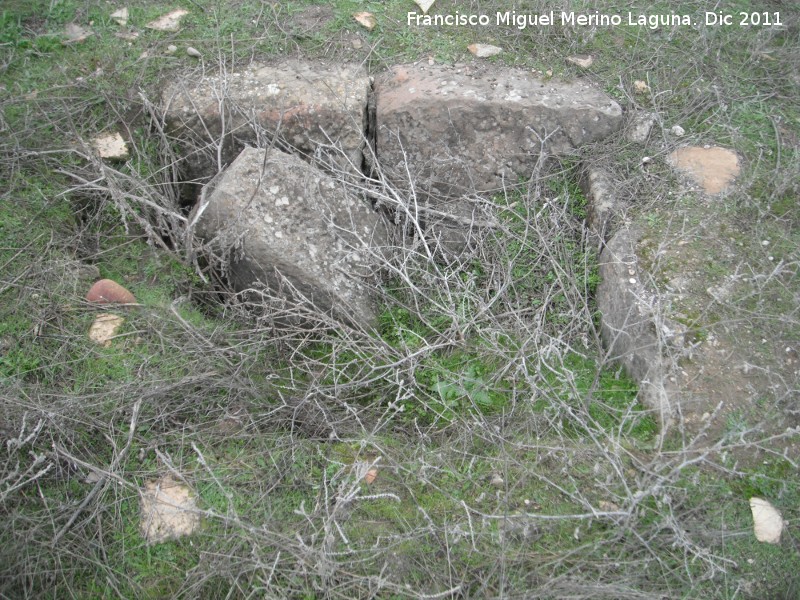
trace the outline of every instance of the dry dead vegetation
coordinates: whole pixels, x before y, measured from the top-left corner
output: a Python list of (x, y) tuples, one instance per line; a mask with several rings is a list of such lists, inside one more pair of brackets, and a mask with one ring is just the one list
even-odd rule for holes
[[(779, 410), (797, 411), (797, 369), (759, 346), (752, 364), (763, 376), (758, 409), (726, 414), (707, 429), (658, 432), (629, 379), (603, 352), (593, 300), (601, 242), (584, 227), (585, 200), (577, 184), (581, 164), (610, 165), (630, 206), (621, 217), (648, 228), (653, 289), (663, 289), (683, 269), (657, 252), (690, 231), (693, 271), (705, 271), (712, 286), (746, 272), (750, 281), (722, 305), (694, 292), (674, 299), (696, 343), (718, 338), (733, 346), (767, 338), (798, 351), (798, 134), (798, 14), (778, 2), (786, 27), (744, 31), (644, 29), (421, 32), (412, 37), (403, 20), (408, 2), (335, 2), (324, 9), (312, 3), (189, 3), (182, 33), (144, 34), (122, 49), (105, 3), (39, 3), (40, 13), (16, 3), (2, 15), (0, 202), (0, 504), (0, 595), (11, 598), (224, 598), (793, 598), (800, 593), (797, 527), (799, 493), (796, 457), (775, 453), (779, 442), (793, 442), (792, 432), (760, 429)], [(480, 222), (469, 252), (449, 261), (436, 260), (414, 204), (377, 173), (358, 182), (342, 174), (342, 182), (392, 212), (404, 234), (371, 281), (382, 302), (379, 331), (360, 330), (298, 305), (237, 298), (200, 262), (188, 260), (187, 215), (180, 201), (179, 158), (154, 105), (158, 76), (185, 67), (160, 49), (189, 42), (227, 70), (248, 58), (286, 53), (364, 60), (371, 69), (413, 59), (468, 60), (468, 43), (503, 43), (510, 61), (570, 78), (578, 71), (563, 59), (572, 54), (594, 54), (592, 75), (630, 109), (656, 110), (660, 121), (646, 150), (619, 137), (563, 164), (542, 163), (528, 182), (474, 202)], [(678, 122), (697, 140), (735, 146), (749, 165), (736, 191), (711, 206), (680, 184), (662, 160), (677, 143), (665, 133)], [(141, 520), (147, 483), (162, 478), (197, 503), (187, 520), (200, 527), (190, 536), (150, 544)], [(125, 322), (107, 347), (86, 336), (96, 312), (81, 299), (99, 275), (129, 286), (141, 305), (124, 309)], [(786, 526), (777, 545), (755, 540), (750, 498), (760, 497), (779, 510)], [(125, 162), (104, 162), (91, 149), (94, 134), (122, 130), (131, 154)], [(96, 29), (94, 37), (66, 48), (47, 37), (73, 20)], [(140, 27), (175, 7), (132, 1), (128, 25)], [(351, 19), (364, 3), (379, 23), (368, 35)], [(321, 11), (328, 15), (308, 31), (294, 26)], [(651, 93), (637, 95), (632, 82), (647, 76)], [(285, 322), (301, 313), (307, 326), (290, 328)], [(781, 249), (761, 257), (762, 239)], [(703, 11), (701, 2), (682, 2), (683, 11)], [(435, 10), (455, 10), (455, 3), (439, 0)], [(643, 151), (655, 162), (642, 169)], [(691, 355), (678, 364), (691, 372)], [(617, 10), (600, 1), (591, 8)]]

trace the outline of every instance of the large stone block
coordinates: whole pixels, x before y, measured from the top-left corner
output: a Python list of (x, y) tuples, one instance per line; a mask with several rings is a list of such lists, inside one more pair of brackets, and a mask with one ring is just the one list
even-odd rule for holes
[(597, 288), (596, 301), (601, 314), (601, 335), (608, 352), (608, 358), (620, 363), (639, 386), (639, 398), (658, 420), (663, 434), (668, 430), (676, 413), (675, 390), (669, 379), (670, 365), (666, 357), (669, 352), (680, 353), (683, 341), (683, 329), (665, 317), (660, 297), (648, 289), (643, 280), (647, 275), (639, 263), (637, 252), (640, 234), (637, 228), (623, 227), (612, 236), (601, 253), (599, 263), (600, 283)]
[[(167, 131), (178, 138), (184, 151), (184, 178), (203, 184), (235, 158), (246, 144), (261, 147), (275, 146), (287, 151), (295, 151), (308, 156), (332, 155), (337, 168), (360, 169), (363, 159), (364, 133), (366, 125), (368, 95), (371, 89), (370, 81), (364, 69), (356, 66), (326, 67), (320, 64), (290, 60), (278, 65), (253, 64), (242, 70), (184, 77), (167, 86), (162, 95), (162, 103)], [(328, 152), (334, 144), (342, 151)]]
[(347, 192), (340, 182), (297, 157), (277, 150), (246, 148), (226, 170), (207, 187), (190, 217), (198, 237), (205, 242), (209, 254), (226, 273), (237, 292), (265, 285), (268, 298), (311, 309), (369, 328), (374, 325), (375, 315), (369, 290), (364, 280), (380, 267), (383, 254), (389, 246), (389, 232), (380, 216), (363, 200)]
[(531, 176), (543, 149), (549, 154), (563, 154), (583, 145), (599, 141), (619, 129), (623, 123), (621, 106), (587, 82), (565, 83), (539, 80), (523, 70), (498, 69), (485, 76), (471, 76), (447, 66), (398, 66), (375, 80), (377, 136), (376, 145), (381, 167), (401, 186), (409, 188), (407, 170), (419, 190), (440, 196), (460, 196), (470, 192), (492, 192)]

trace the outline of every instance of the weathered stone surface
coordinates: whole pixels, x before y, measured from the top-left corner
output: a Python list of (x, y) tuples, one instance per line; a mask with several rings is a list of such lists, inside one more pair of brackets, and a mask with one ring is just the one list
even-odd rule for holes
[(587, 69), (591, 67), (594, 61), (593, 57), (590, 55), (578, 55), (574, 56), (570, 56), (566, 58), (566, 61), (582, 68)]
[(121, 26), (126, 26), (128, 21), (129, 15), (128, 7), (124, 7), (113, 12), (109, 15), (111, 19)]
[(730, 150), (718, 147), (682, 147), (671, 153), (667, 158), (668, 162), (675, 168), (685, 173), (694, 181), (700, 185), (707, 194), (714, 195), (719, 194), (727, 190), (739, 174), (740, 170), (738, 155)]
[(276, 147), (310, 156), (318, 155), (331, 145), (337, 145), (344, 154), (335, 153), (337, 166), (361, 168), (370, 81), (363, 68), (355, 66), (328, 67), (318, 64), (290, 60), (278, 65), (253, 64), (242, 70), (225, 73), (184, 78), (168, 86), (162, 94), (162, 102), (168, 131), (179, 139), (187, 152), (184, 169), (186, 180), (197, 180), (202, 184), (235, 159), (245, 145), (268, 147), (275, 140)]
[(371, 32), (375, 28), (377, 24), (377, 20), (372, 13), (361, 11), (363, 12), (357, 12), (353, 14), (353, 17), (357, 22)]
[(601, 335), (608, 351), (609, 358), (622, 364), (627, 372), (640, 385), (640, 398), (647, 407), (655, 412), (664, 433), (672, 421), (674, 409), (669, 388), (668, 371), (662, 352), (670, 345), (677, 333), (661, 314), (658, 297), (648, 291), (641, 279), (642, 274), (636, 252), (638, 233), (626, 227), (619, 230), (606, 245), (600, 256), (599, 265), (600, 283), (597, 289), (597, 304), (601, 314)]
[(123, 324), (125, 319), (121, 316), (110, 313), (103, 313), (97, 315), (89, 330), (88, 336), (90, 340), (104, 347), (110, 347), (115, 336)]
[(372, 327), (375, 317), (369, 292), (363, 278), (380, 266), (378, 256), (388, 247), (388, 230), (379, 215), (364, 201), (344, 191), (339, 182), (295, 156), (276, 150), (246, 148), (232, 164), (207, 189), (190, 217), (200, 238), (208, 241), (213, 251), (221, 260), (236, 291), (247, 290), (260, 283), (265, 285), (271, 298), (283, 298), (366, 327)]
[(140, 509), (141, 515), (140, 530), (142, 535), (148, 544), (155, 544), (193, 534), (201, 525), (201, 517), (197, 506), (196, 497), (191, 489), (175, 480), (170, 476), (164, 476), (159, 479), (146, 482), (144, 488), (140, 490)]
[(756, 539), (760, 542), (775, 544), (779, 544), (782, 532), (785, 524), (781, 514), (774, 506), (764, 499), (756, 497), (752, 497), (749, 501), (750, 506), (754, 523), (754, 532)]
[(655, 113), (649, 112), (637, 112), (630, 118), (626, 134), (627, 140), (633, 143), (641, 144), (645, 144), (650, 136), (654, 126), (657, 123), (658, 117)]
[(123, 160), (129, 157), (129, 153), (126, 142), (118, 132), (104, 134), (97, 137), (91, 142), (100, 157), (115, 160)]
[(487, 224), (485, 216), (478, 206), (466, 199), (456, 199), (441, 203), (435, 207), (431, 207), (425, 212), (424, 221), (426, 228), (428, 241), (437, 259), (447, 260), (462, 257), (465, 252), (474, 247), (479, 236), (479, 228)]
[(587, 223), (592, 231), (599, 235), (604, 241), (611, 231), (612, 222), (615, 216), (623, 210), (623, 204), (615, 192), (612, 176), (609, 172), (601, 168), (589, 167), (584, 170), (580, 181), (581, 187), (588, 200)]
[(493, 45), (478, 43), (468, 45), (468, 50), (474, 55), (479, 58), (486, 58), (498, 55), (503, 52), (502, 48)]
[(135, 297), (131, 292), (121, 285), (114, 281), (109, 279), (102, 279), (93, 284), (86, 296), (87, 302), (102, 304), (134, 304), (137, 302)]
[[(670, 424), (680, 428), (681, 436), (697, 449), (710, 446), (730, 434), (730, 421), (757, 423), (763, 440), (774, 435), (775, 453), (798, 457), (797, 437), (780, 437), (800, 422), (795, 405), (787, 401), (798, 372), (795, 358), (786, 359), (794, 350), (784, 339), (755, 338), (745, 322), (732, 329), (708, 320), (706, 313), (717, 303), (730, 307), (746, 294), (747, 281), (735, 273), (710, 276), (707, 266), (719, 247), (723, 256), (737, 244), (727, 234), (736, 218), (722, 213), (714, 202), (693, 202), (689, 212), (680, 207), (684, 202), (672, 201), (657, 209), (655, 222), (646, 215), (627, 214), (613, 221), (623, 225), (614, 232), (599, 258), (600, 279), (596, 299), (601, 315), (601, 334), (610, 359), (618, 361), (639, 385), (639, 398), (660, 420), (662, 439), (669, 435)], [(754, 459), (751, 446), (747, 444), (729, 451), (743, 465)], [(685, 228), (687, 220), (714, 224), (689, 231)], [(765, 402), (776, 408), (773, 414), (764, 413)], [(746, 339), (762, 339), (760, 344), (742, 344)], [(615, 187), (611, 188), (611, 207), (620, 199), (613, 198)]]
[(182, 9), (176, 9), (146, 24), (145, 27), (151, 29), (162, 31), (178, 31), (183, 17), (189, 14), (189, 11)]
[(441, 196), (461, 196), (470, 191), (489, 192), (502, 189), (504, 184), (515, 184), (519, 178), (529, 178), (543, 149), (549, 154), (562, 154), (580, 146), (601, 140), (622, 126), (622, 110), (616, 102), (588, 84), (544, 82), (521, 70), (497, 70), (486, 76), (474, 77), (445, 66), (398, 66), (376, 79), (377, 109), (377, 151), (382, 168), (401, 186), (409, 188), (406, 167), (417, 188)]
[(686, 132), (684, 128), (677, 124), (672, 127), (671, 126), (670, 132), (676, 137), (682, 137), (684, 136)]

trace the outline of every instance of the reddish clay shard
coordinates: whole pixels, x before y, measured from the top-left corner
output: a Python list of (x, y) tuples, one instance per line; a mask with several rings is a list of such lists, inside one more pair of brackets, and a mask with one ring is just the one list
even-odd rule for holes
[(110, 279), (103, 279), (96, 282), (90, 289), (86, 296), (86, 301), (101, 304), (135, 304), (137, 301), (134, 295), (124, 287)]

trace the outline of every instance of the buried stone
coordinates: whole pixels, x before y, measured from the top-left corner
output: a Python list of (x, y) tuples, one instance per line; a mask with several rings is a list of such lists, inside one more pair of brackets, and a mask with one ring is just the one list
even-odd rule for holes
[(196, 197), (201, 186), (234, 160), (245, 146), (273, 146), (305, 156), (323, 159), (336, 169), (357, 173), (362, 166), (370, 80), (361, 66), (346, 65), (336, 68), (319, 64), (290, 60), (278, 65), (253, 64), (241, 70), (211, 75), (186, 75), (167, 87), (161, 95), (167, 133), (176, 138), (184, 154), (181, 160), (184, 181), (194, 184), (186, 189), (191, 201)]
[(235, 290), (278, 311), (275, 318), (290, 323), (298, 323), (325, 315), (368, 329), (374, 326), (376, 317), (367, 280), (381, 267), (383, 253), (389, 246), (389, 231), (381, 217), (363, 200), (347, 192), (339, 181), (290, 154), (277, 150), (246, 148), (222, 174), (204, 189), (201, 199), (190, 216), (190, 227), (194, 227), (213, 266), (224, 272)]
[[(474, 229), (483, 217), (476, 209), (484, 200), (476, 195), (499, 192), (522, 179), (529, 179), (544, 155), (567, 153), (582, 145), (599, 141), (622, 126), (622, 112), (615, 102), (586, 83), (568, 84), (537, 80), (527, 71), (501, 68), (484, 77), (471, 76), (450, 67), (399, 66), (377, 77), (374, 94), (364, 68), (349, 65), (334, 68), (291, 60), (277, 66), (253, 64), (243, 70), (209, 76), (185, 76), (164, 90), (162, 101), (167, 129), (184, 149), (181, 164), (184, 191), (190, 203), (197, 197), (200, 186), (222, 171), (245, 146), (274, 147), (308, 158), (317, 158), (336, 171), (361, 177), (360, 169), (369, 165), (373, 174), (380, 171), (400, 193), (399, 198), (418, 198), (425, 232), (443, 255), (460, 255), (476, 237)], [(374, 143), (374, 153), (365, 152), (367, 141)]]
[(376, 79), (376, 145), (380, 166), (398, 186), (428, 192), (431, 197), (460, 197), (472, 193), (498, 192), (522, 178), (529, 180), (542, 155), (565, 154), (581, 146), (602, 140), (620, 128), (623, 124), (621, 107), (609, 97), (586, 83), (561, 83), (539, 80), (527, 72), (515, 69), (498, 69), (486, 77), (473, 77), (459, 70), (444, 66), (426, 67), (408, 65), (395, 67)]
[(499, 68), (484, 76), (470, 75), (462, 69), (440, 66), (405, 65), (396, 67), (377, 77), (375, 83), (375, 146), (380, 170), (405, 197), (414, 198), (425, 218), (424, 228), (442, 256), (458, 256), (468, 249), (471, 240), (479, 237), (474, 230), (484, 218), (478, 209), (482, 196), (501, 193), (521, 180), (529, 180), (547, 155), (563, 155), (581, 146), (603, 140), (622, 126), (622, 109), (612, 99), (586, 83), (561, 83), (539, 80), (524, 70)]

